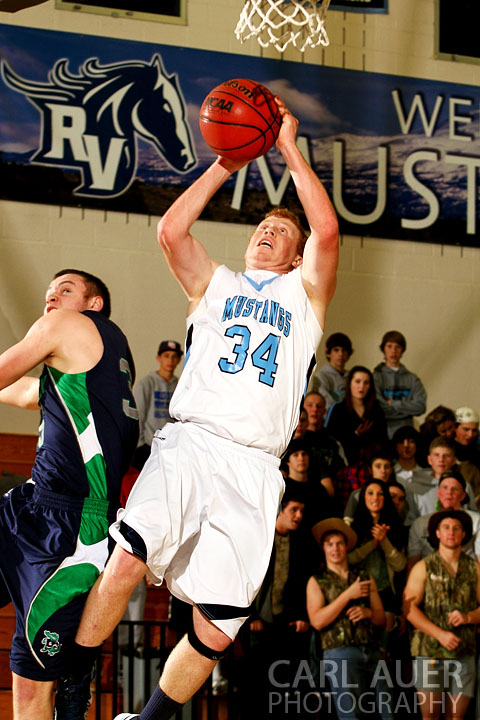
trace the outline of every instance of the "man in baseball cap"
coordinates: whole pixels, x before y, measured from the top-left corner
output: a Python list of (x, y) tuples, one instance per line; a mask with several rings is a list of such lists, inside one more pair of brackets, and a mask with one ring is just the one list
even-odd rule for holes
[(137, 450), (132, 464), (139, 470), (141, 470), (150, 453), (153, 437), (156, 431), (160, 429), (167, 423), (173, 421), (169, 413), (169, 405), (179, 378), (173, 374), (183, 354), (180, 344), (174, 340), (162, 340), (159, 345), (156, 358), (159, 365), (158, 369), (150, 372), (137, 383), (134, 389), (134, 395), (139, 414), (140, 433)]
[(479, 422), (480, 418), (478, 412), (473, 408), (466, 406), (462, 406), (455, 410), (456, 428), (455, 439), (454, 439), (456, 455), (458, 462), (462, 462), (466, 461), (470, 462), (478, 468), (480, 468), (480, 451), (477, 444), (477, 440), (479, 432)]
[(455, 412), (455, 418), (457, 423), (475, 423), (478, 427), (479, 420), (479, 416), (476, 410), (466, 406), (458, 408)]
[(174, 352), (178, 356), (179, 360), (183, 354), (180, 344), (176, 341), (170, 340), (165, 340), (160, 343), (158, 350), (157, 357), (161, 355), (166, 352)]

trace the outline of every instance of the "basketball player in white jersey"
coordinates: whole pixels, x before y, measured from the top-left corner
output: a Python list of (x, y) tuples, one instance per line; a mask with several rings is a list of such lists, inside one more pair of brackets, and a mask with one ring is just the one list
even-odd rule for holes
[[(277, 97), (283, 120), (277, 144), (290, 172), (311, 229), (308, 240), (296, 216), (283, 208), (271, 211), (252, 234), (245, 256), (246, 272), (237, 274), (210, 259), (204, 248), (189, 230), (220, 186), (244, 164), (219, 157), (200, 178), (177, 199), (159, 223), (158, 238), (169, 267), (188, 297), (186, 364), (169, 408), (177, 423), (166, 425), (154, 438), (151, 454), (116, 524), (109, 530), (118, 543), (106, 569), (90, 594), (77, 637), (75, 677), (87, 676), (87, 658), (121, 620), (131, 592), (146, 572), (156, 585), (165, 579), (172, 594), (193, 605), (194, 628), (171, 653), (154, 694), (139, 717), (143, 720), (166, 720), (200, 688), (237, 633), (262, 582), (270, 557), (278, 505), (284, 489), (278, 461), (296, 428), (302, 399), (324, 326), (326, 310), (335, 290), (338, 258), (338, 223), (325, 189), (296, 146), (297, 121)], [(116, 720), (138, 717), (124, 712)]]

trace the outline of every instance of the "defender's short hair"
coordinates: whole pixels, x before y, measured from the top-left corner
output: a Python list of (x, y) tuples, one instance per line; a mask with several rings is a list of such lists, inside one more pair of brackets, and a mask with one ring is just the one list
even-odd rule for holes
[(64, 269), (54, 274), (54, 279), (66, 274), (74, 274), (81, 277), (85, 284), (87, 292), (87, 298), (95, 296), (100, 296), (103, 300), (103, 306), (100, 313), (109, 318), (111, 313), (111, 300), (110, 293), (105, 283), (101, 279), (86, 271), (74, 269)]

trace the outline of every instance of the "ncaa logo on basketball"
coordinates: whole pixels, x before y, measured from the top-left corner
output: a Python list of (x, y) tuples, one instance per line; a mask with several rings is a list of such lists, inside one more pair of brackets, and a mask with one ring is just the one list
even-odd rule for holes
[(135, 60), (102, 65), (97, 58), (87, 58), (76, 75), (69, 71), (67, 58), (58, 59), (49, 73), (49, 82), (41, 83), (22, 78), (4, 60), (1, 69), (4, 82), (11, 88), (24, 95), (41, 112), (41, 133), (40, 146), (31, 159), (34, 164), (75, 168), (80, 173), (81, 183), (73, 192), (80, 196), (110, 198), (120, 195), (126, 191), (135, 178), (138, 160), (137, 137), (153, 146), (170, 167), (179, 173), (186, 173), (196, 165), (191, 132), (186, 116), (186, 106), (177, 77), (166, 72), (160, 55), (154, 54), (150, 62)]
[(234, 103), (232, 101), (228, 101), (223, 98), (215, 97), (208, 97), (205, 104), (208, 108), (212, 110), (216, 110), (226, 112), (231, 112)]

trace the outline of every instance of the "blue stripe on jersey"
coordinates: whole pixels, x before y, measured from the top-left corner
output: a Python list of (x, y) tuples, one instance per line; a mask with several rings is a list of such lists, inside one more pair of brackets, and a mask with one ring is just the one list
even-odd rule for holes
[(244, 273), (243, 272), (243, 276), (254, 288), (255, 289), (260, 292), (264, 287), (266, 285), (271, 283), (280, 277), (280, 275), (276, 275), (273, 277), (265, 280), (260, 283), (256, 283), (253, 279), (249, 277)]

